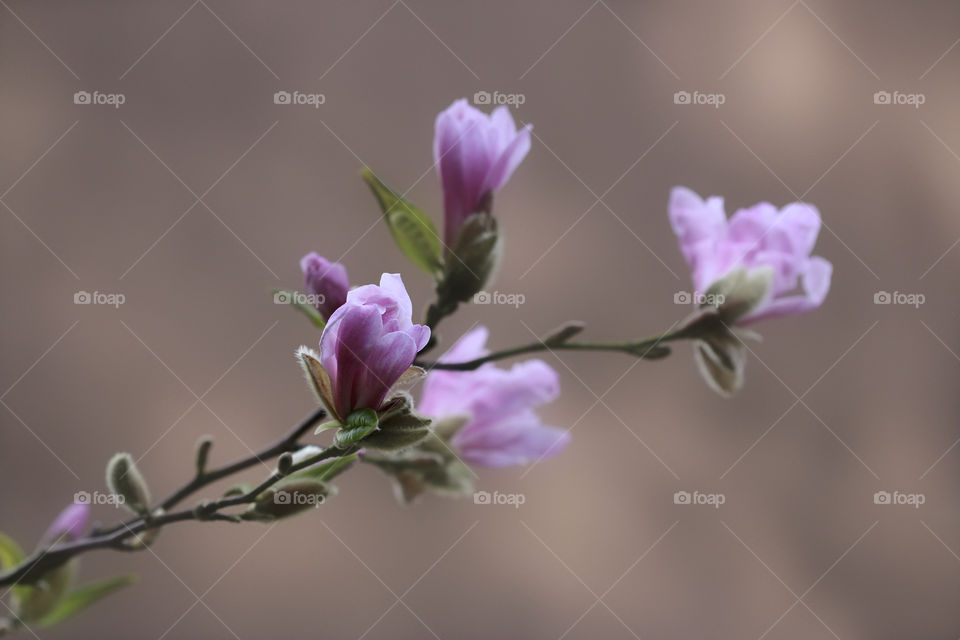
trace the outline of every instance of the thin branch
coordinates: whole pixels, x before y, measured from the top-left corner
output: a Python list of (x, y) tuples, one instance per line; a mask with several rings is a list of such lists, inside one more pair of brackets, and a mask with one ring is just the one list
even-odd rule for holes
[(37, 551), (18, 566), (0, 574), (0, 586), (32, 583), (41, 579), (45, 573), (84, 552), (107, 548), (125, 551), (139, 550), (127, 543), (130, 538), (140, 533), (178, 522), (200, 520), (232, 521), (234, 517), (218, 512), (223, 509), (251, 503), (262, 493), (286, 476), (327, 459), (346, 456), (355, 452), (356, 448), (341, 449), (331, 447), (292, 466), (286, 474), (273, 473), (255, 489), (241, 495), (224, 498), (201, 504), (198, 508), (167, 512), (171, 508), (200, 489), (218, 480), (289, 451), (299, 449), (298, 439), (326, 414), (323, 409), (317, 409), (280, 440), (261, 452), (216, 469), (199, 474), (160, 503), (152, 512), (159, 514), (140, 517), (86, 537)]
[(682, 330), (675, 332), (669, 332), (662, 335), (630, 342), (578, 342), (539, 340), (533, 343), (491, 353), (485, 356), (464, 362), (452, 363), (433, 361), (416, 361), (416, 365), (428, 370), (471, 371), (487, 363), (535, 352), (567, 350), (590, 351), (610, 351), (623, 353), (644, 359), (659, 359), (669, 355), (671, 349), (664, 343), (688, 337)]

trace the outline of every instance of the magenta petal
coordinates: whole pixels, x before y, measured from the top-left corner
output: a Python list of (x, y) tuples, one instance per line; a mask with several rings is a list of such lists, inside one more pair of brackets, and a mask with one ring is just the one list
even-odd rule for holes
[(485, 182), (485, 190), (495, 191), (502, 188), (525, 157), (531, 148), (531, 135), (532, 125), (526, 125), (523, 129), (516, 133), (505, 148), (501, 151), (491, 167)]
[(460, 99), (438, 115), (435, 125), (433, 152), (444, 195), (444, 213), (445, 220), (444, 239), (448, 246), (453, 243), (463, 222), (469, 215), (478, 211), (488, 193), (502, 187), (530, 149), (530, 126), (518, 131), (508, 109), (504, 106), (499, 107), (489, 116)]
[(694, 192), (684, 187), (678, 186), (672, 189), (668, 209), (671, 225), (680, 242), (682, 251), (689, 262), (701, 242), (714, 240), (726, 233), (727, 222), (723, 207), (723, 200), (719, 198), (711, 198), (705, 202)]
[[(424, 414), (439, 418), (450, 416), (466, 416), (467, 422), (452, 440), (452, 444), (466, 462), (495, 467), (527, 463), (557, 452), (569, 441), (569, 435), (560, 430), (544, 426), (533, 409), (556, 398), (559, 392), (559, 381), (556, 372), (541, 360), (519, 362), (507, 371), (488, 363), (473, 371), (431, 371), (426, 380), (419, 408)], [(443, 362), (464, 362), (485, 355), (486, 328), (479, 327), (464, 335), (439, 359)]]
[(746, 318), (742, 319), (738, 324), (745, 325), (751, 324), (761, 320), (805, 313), (820, 307), (825, 299), (829, 291), (832, 273), (832, 264), (818, 255), (809, 260), (808, 268), (802, 277), (804, 294), (786, 296), (774, 299)]
[(467, 462), (489, 467), (500, 467), (527, 464), (559, 453), (570, 441), (570, 434), (562, 429), (542, 425), (538, 417), (532, 412), (523, 412), (498, 423), (484, 428), (469, 426), (460, 431), (453, 439), (453, 444)]
[(346, 269), (342, 264), (332, 262), (312, 251), (302, 258), (300, 264), (307, 292), (317, 297), (317, 301), (314, 305), (324, 319), (328, 319), (334, 311), (345, 303), (349, 287), (349, 283)]
[[(361, 306), (348, 303), (334, 314), (343, 313), (335, 334), (328, 333), (326, 328), (321, 338), (321, 361), (331, 378), (334, 388), (334, 401), (337, 411), (344, 417), (357, 407), (357, 398), (361, 393), (361, 387), (372, 351), (382, 331), (382, 324), (379, 310), (374, 306)], [(335, 339), (333, 351), (324, 350), (324, 343)]]
[(371, 352), (368, 361), (370, 365), (365, 369), (359, 388), (361, 390), (355, 402), (356, 408), (369, 408), (378, 409), (392, 386), (409, 367), (416, 355), (417, 349), (413, 339), (404, 332), (394, 332), (381, 337)]
[(321, 336), (320, 345), (320, 361), (332, 381), (335, 409), (343, 418), (358, 408), (378, 409), (386, 393), (411, 365), (417, 353), (429, 341), (430, 331), (426, 326), (412, 324), (412, 304), (399, 274), (383, 274), (379, 285), (365, 285), (350, 291), (345, 304), (332, 314)]

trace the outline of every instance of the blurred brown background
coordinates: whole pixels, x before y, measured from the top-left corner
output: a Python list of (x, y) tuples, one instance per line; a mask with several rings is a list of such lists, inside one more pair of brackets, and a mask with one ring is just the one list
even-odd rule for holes
[[(133, 452), (159, 495), (189, 475), (193, 442), (204, 432), (216, 435), (215, 462), (227, 461), (273, 440), (314, 406), (291, 354), (319, 337), (299, 314), (272, 303), (271, 288), (300, 286), (298, 258), (311, 249), (345, 261), (355, 284), (401, 269), (418, 309), (430, 301), (431, 285), (395, 248), (358, 173), (365, 163), (440, 219), (440, 191), (430, 163), (433, 118), (453, 100), (482, 91), (524, 95), (516, 118), (536, 124), (533, 150), (496, 202), (509, 249), (495, 289), (525, 295), (525, 305), (472, 307), (440, 328), (447, 341), (479, 321), (492, 327), (494, 348), (524, 343), (568, 318), (586, 320), (595, 339), (651, 335), (688, 312), (672, 301), (690, 282), (665, 215), (669, 190), (675, 183), (727, 198), (728, 212), (764, 199), (782, 205), (801, 197), (820, 206), (826, 225), (816, 251), (835, 264), (832, 294), (817, 314), (762, 324), (743, 393), (723, 401), (700, 382), (687, 347), (657, 364), (597, 353), (545, 357), (562, 374), (563, 398), (542, 410), (547, 422), (572, 429), (573, 443), (560, 457), (528, 470), (480, 471), (480, 489), (525, 494), (520, 509), (430, 497), (411, 509), (396, 505), (387, 481), (366, 467), (341, 480), (339, 496), (319, 511), (279, 526), (182, 525), (166, 529), (150, 553), (86, 555), (84, 578), (134, 570), (142, 582), (61, 629), (36, 632), (40, 638), (796, 638), (954, 638), (960, 635), (960, 550), (958, 378), (958, 248), (960, 110), (960, 6), (943, 2), (710, 1), (340, 2), (34, 2), (6, 0), (0, 6), (0, 172), (3, 348), (0, 363), (0, 529), (30, 544), (76, 490), (103, 490), (103, 464), (117, 449)], [(725, 494), (720, 509), (673, 504), (679, 490)], [(319, 109), (273, 103), (277, 90), (325, 94)], [(923, 493), (921, 508), (873, 504), (875, 491)], [(77, 291), (124, 294), (122, 307), (74, 305)], [(877, 291), (924, 294), (921, 307), (873, 304)], [(73, 104), (76, 91), (124, 94), (123, 106)], [(721, 107), (674, 103), (676, 91), (724, 94)], [(877, 91), (924, 95), (921, 107), (874, 103)], [(95, 515), (108, 522), (120, 514), (101, 505)]]

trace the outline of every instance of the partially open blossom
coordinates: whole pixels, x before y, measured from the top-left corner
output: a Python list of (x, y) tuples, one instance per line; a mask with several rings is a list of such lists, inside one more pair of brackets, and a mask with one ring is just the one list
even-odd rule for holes
[(518, 130), (506, 106), (499, 106), (488, 115), (468, 104), (465, 99), (459, 99), (438, 115), (435, 125), (434, 158), (442, 185), (444, 197), (445, 224), (444, 235), (447, 246), (452, 245), (463, 222), (471, 214), (481, 210), (489, 212), (491, 196), (504, 185), (530, 149), (530, 124)]
[(699, 295), (707, 292), (711, 286), (738, 269), (744, 269), (749, 273), (765, 267), (773, 273), (771, 283), (762, 299), (744, 316), (737, 318), (736, 324), (744, 325), (768, 318), (803, 313), (820, 307), (830, 288), (832, 265), (821, 256), (811, 256), (821, 225), (820, 215), (816, 207), (805, 203), (791, 203), (779, 210), (773, 205), (764, 202), (738, 211), (728, 220), (725, 213), (723, 199), (715, 196), (704, 200), (688, 188), (676, 187), (672, 191), (669, 206), (669, 217), (683, 253), (692, 271), (694, 288)]
[(412, 364), (416, 355), (426, 344), (430, 335), (430, 328), (412, 323), (412, 304), (399, 274), (385, 274), (381, 276), (380, 285), (364, 285), (349, 291), (344, 304), (331, 315), (320, 339), (320, 361), (331, 382), (333, 408), (343, 419), (358, 408), (379, 409), (389, 390)]
[(315, 252), (311, 252), (303, 257), (300, 262), (307, 292), (315, 298), (314, 306), (325, 320), (329, 319), (335, 310), (345, 303), (349, 287), (349, 282), (346, 269), (342, 264), (330, 261)]
[(90, 514), (90, 508), (88, 504), (74, 503), (65, 508), (52, 523), (45, 534), (43, 539), (49, 542), (68, 542), (82, 537), (86, 532)]
[[(557, 373), (542, 360), (529, 360), (515, 364), (509, 371), (488, 363), (472, 371), (455, 371), (433, 370), (427, 375), (419, 408), (422, 413), (440, 419), (462, 415), (467, 423), (452, 437), (451, 444), (465, 461), (489, 467), (500, 467), (523, 464), (553, 455), (561, 451), (569, 442), (569, 434), (562, 429), (543, 425), (533, 408), (556, 399), (560, 391)], [(488, 354), (484, 346), (489, 332), (482, 325), (464, 335), (439, 361), (448, 363), (465, 362)]]

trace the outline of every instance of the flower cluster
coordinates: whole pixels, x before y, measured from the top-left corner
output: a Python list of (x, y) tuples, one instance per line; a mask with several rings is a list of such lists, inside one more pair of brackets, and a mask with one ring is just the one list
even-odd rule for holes
[[(505, 105), (487, 114), (459, 99), (436, 117), (433, 153), (442, 192), (443, 230), (438, 232), (431, 217), (367, 169), (363, 173), (397, 245), (406, 257), (434, 279), (436, 298), (427, 305), (422, 323), (414, 321), (414, 306), (400, 273), (383, 273), (378, 283), (351, 287), (346, 266), (312, 251), (299, 261), (307, 296), (278, 291), (275, 302), (289, 302), (322, 330), (315, 348), (300, 346), (296, 355), (322, 406), (288, 437), (260, 453), (210, 472), (207, 468), (212, 439), (201, 439), (195, 453), (196, 476), (169, 498), (153, 506), (147, 484), (130, 453), (116, 453), (107, 464), (106, 483), (116, 501), (135, 516), (105, 531), (97, 527), (94, 544), (82, 544), (90, 514), (88, 504), (70, 505), (50, 526), (34, 556), (27, 558), (12, 539), (0, 533), (0, 583), (11, 586), (11, 619), (0, 618), (0, 632), (28, 624), (41, 627), (57, 623), (132, 580), (125, 575), (73, 588), (77, 550), (108, 547), (133, 551), (152, 545), (162, 526), (176, 522), (213, 520), (272, 522), (314, 508), (336, 493), (331, 481), (356, 463), (370, 463), (392, 478), (397, 496), (408, 503), (428, 491), (454, 496), (472, 493), (476, 467), (498, 468), (534, 464), (558, 454), (570, 443), (570, 430), (544, 423), (538, 411), (560, 395), (560, 377), (545, 361), (534, 358), (499, 367), (496, 361), (547, 350), (615, 351), (651, 361), (670, 355), (675, 342), (690, 340), (701, 375), (712, 389), (727, 396), (743, 386), (749, 327), (762, 320), (805, 313), (822, 306), (830, 289), (832, 265), (813, 252), (822, 221), (816, 207), (796, 202), (779, 209), (765, 201), (726, 217), (721, 197), (702, 198), (688, 188), (673, 188), (667, 214), (691, 273), (697, 306), (675, 328), (650, 338), (611, 342), (577, 342), (584, 324), (570, 321), (533, 343), (496, 352), (488, 350), (489, 331), (481, 325), (470, 329), (433, 362), (424, 358), (441, 340), (436, 326), (484, 288), (492, 278), (501, 253), (501, 234), (492, 201), (531, 149), (531, 124), (518, 128)], [(171, 513), (175, 505), (211, 483), (275, 457), (277, 466), (259, 485), (238, 484), (217, 500), (204, 500), (191, 509)], [(299, 441), (314, 426), (317, 432), (333, 431), (332, 440), (325, 448)]]
[[(437, 301), (428, 308), (425, 324), (413, 323), (412, 304), (399, 274), (383, 274), (379, 285), (363, 285), (350, 290), (346, 267), (311, 252), (300, 261), (307, 290), (316, 296), (315, 309), (326, 322), (317, 354), (302, 348), (300, 355), (315, 389), (339, 431), (336, 443), (363, 448), (363, 456), (396, 478), (406, 500), (428, 488), (454, 493), (464, 491), (464, 464), (492, 467), (529, 464), (559, 453), (569, 442), (569, 432), (543, 424), (535, 409), (559, 397), (559, 377), (543, 360), (522, 361), (505, 370), (489, 360), (487, 328), (477, 327), (457, 340), (426, 375), (418, 406), (405, 388), (425, 374), (415, 366), (419, 354), (434, 345), (433, 327), (487, 282), (499, 254), (499, 233), (493, 211), (493, 196), (509, 179), (530, 149), (531, 124), (518, 128), (505, 105), (488, 115), (459, 99), (436, 118), (433, 152), (443, 194), (444, 232), (437, 234), (428, 215), (384, 184), (369, 171), (364, 174), (403, 253), (437, 278)], [(830, 286), (831, 264), (811, 254), (822, 222), (814, 206), (798, 202), (779, 209), (765, 202), (738, 211), (728, 220), (720, 197), (704, 199), (685, 187), (674, 187), (668, 207), (669, 219), (691, 271), (696, 299), (708, 300), (676, 331), (653, 342), (625, 343), (623, 351), (642, 357), (661, 357), (670, 351), (662, 342), (685, 338), (693, 341), (697, 363), (710, 387), (726, 395), (742, 386), (745, 352), (742, 338), (750, 335), (736, 329), (765, 319), (810, 311), (823, 303)], [(416, 425), (418, 435), (401, 438), (385, 436), (399, 423)], [(566, 349), (571, 334), (552, 338), (546, 346)]]

